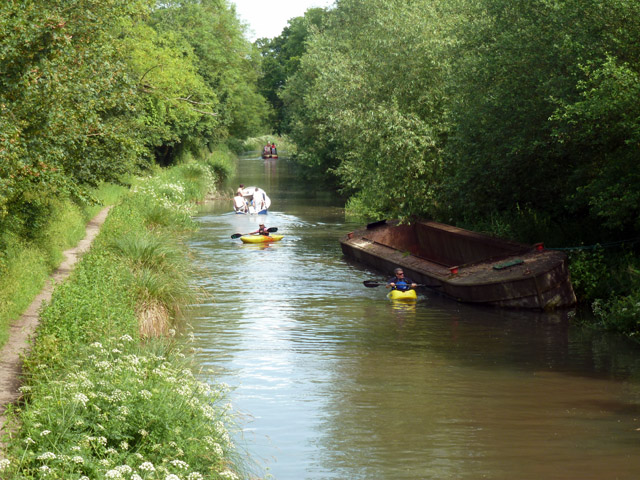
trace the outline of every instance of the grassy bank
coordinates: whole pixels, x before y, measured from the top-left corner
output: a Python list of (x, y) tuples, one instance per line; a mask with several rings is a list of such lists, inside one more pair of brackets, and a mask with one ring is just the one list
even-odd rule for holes
[(28, 306), (44, 285), (50, 274), (63, 260), (62, 252), (77, 243), (85, 235), (85, 226), (103, 205), (113, 204), (124, 191), (124, 187), (112, 185), (104, 185), (91, 192), (100, 205), (87, 205), (81, 206), (69, 200), (63, 201), (57, 200), (49, 202), (48, 209), (37, 219), (38, 227), (32, 229), (30, 235), (21, 235), (18, 228), (8, 228), (0, 233), (0, 348), (6, 343), (10, 326)]
[(56, 289), (50, 305), (43, 311), (36, 341), (26, 362), (22, 403), (10, 408), (10, 418), (15, 431), (8, 440), (7, 457), (0, 465), (2, 478), (121, 479), (233, 479), (247, 476), (229, 434), (234, 418), (225, 398), (225, 386), (211, 387), (194, 376), (189, 355), (179, 349), (172, 338), (174, 324), (183, 305), (191, 300), (192, 293), (187, 287), (189, 265), (182, 242), (186, 233), (196, 227), (191, 219), (193, 201), (203, 197), (218, 179), (209, 165), (188, 163), (138, 181), (111, 212), (93, 246), (77, 266), (69, 280)]

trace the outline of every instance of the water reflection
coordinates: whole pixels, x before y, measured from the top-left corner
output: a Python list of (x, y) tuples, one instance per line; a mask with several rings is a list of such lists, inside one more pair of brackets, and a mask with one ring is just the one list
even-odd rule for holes
[(203, 227), (191, 243), (195, 263), (209, 269), (196, 282), (210, 297), (192, 309), (189, 321), (193, 326), (201, 365), (218, 370), (218, 380), (234, 385), (233, 404), (247, 414), (244, 433), (248, 447), (276, 479), (514, 479), (569, 479), (636, 478), (640, 472), (639, 440), (640, 404), (638, 352), (622, 341), (574, 328), (564, 312), (552, 315), (471, 307), (451, 302), (430, 291), (421, 291), (415, 303), (393, 302), (386, 298), (386, 288), (364, 289), (362, 281), (382, 274), (343, 260), (337, 238), (354, 227), (345, 223), (340, 208), (283, 173), (282, 164), (269, 167), (254, 159), (241, 164), (242, 182), (266, 186), (273, 203), (267, 221), (285, 235), (282, 241), (267, 245), (244, 245), (229, 238), (230, 233), (254, 230), (255, 218), (226, 214), (230, 204), (205, 206), (198, 219)]

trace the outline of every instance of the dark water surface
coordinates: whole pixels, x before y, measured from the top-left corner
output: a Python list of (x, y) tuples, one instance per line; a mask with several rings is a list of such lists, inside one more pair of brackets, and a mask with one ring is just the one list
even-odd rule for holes
[[(206, 271), (195, 283), (209, 295), (209, 301), (193, 307), (188, 321), (194, 330), (200, 365), (217, 371), (215, 380), (234, 386), (230, 401), (243, 415), (244, 439), (239, 439), (266, 473), (278, 480), (329, 479), (640, 479), (640, 353), (625, 342), (571, 327), (564, 314), (550, 315), (470, 307), (446, 300), (429, 291), (422, 291), (416, 304), (394, 304), (385, 297), (385, 288), (366, 289), (361, 281), (388, 276), (345, 261), (337, 239), (357, 226), (345, 222), (341, 203), (334, 197), (297, 182), (285, 160), (263, 161), (255, 155), (239, 160), (238, 175), (229, 191), (239, 183), (262, 187), (272, 199), (270, 213), (260, 218), (229, 214), (232, 199), (206, 205), (198, 217), (201, 227), (190, 243), (197, 264)], [(286, 236), (281, 242), (267, 246), (243, 245), (229, 235), (256, 230), (260, 219)]]

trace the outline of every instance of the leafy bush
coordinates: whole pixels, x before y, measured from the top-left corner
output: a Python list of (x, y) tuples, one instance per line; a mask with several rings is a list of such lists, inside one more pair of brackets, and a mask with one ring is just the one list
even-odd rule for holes
[(607, 297), (610, 288), (609, 283), (610, 275), (605, 261), (604, 252), (601, 246), (593, 249), (589, 249), (577, 250), (570, 253), (569, 258), (569, 262), (572, 284), (575, 292), (580, 302), (590, 303), (599, 298)]
[(640, 269), (638, 265), (640, 260), (627, 256), (627, 269), (619, 269), (621, 278), (619, 283), (625, 285), (624, 293), (618, 296), (613, 296), (608, 299), (594, 301), (592, 305), (594, 313), (601, 324), (605, 328), (617, 331), (622, 333), (637, 341), (640, 341)]
[(211, 171), (218, 179), (223, 180), (232, 176), (235, 170), (235, 165), (231, 153), (223, 150), (216, 150), (204, 161)]

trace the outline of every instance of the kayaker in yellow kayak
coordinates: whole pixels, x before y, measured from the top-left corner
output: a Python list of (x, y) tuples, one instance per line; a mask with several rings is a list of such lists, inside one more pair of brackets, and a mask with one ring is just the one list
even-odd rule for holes
[(387, 288), (396, 289), (402, 291), (406, 291), (417, 287), (417, 284), (412, 281), (404, 276), (403, 269), (398, 267), (394, 271), (395, 276), (388, 280), (387, 284)]
[(268, 236), (270, 235), (269, 231), (262, 222), (260, 225), (259, 223), (259, 229), (256, 231), (250, 233), (253, 235), (257, 234), (260, 235)]

